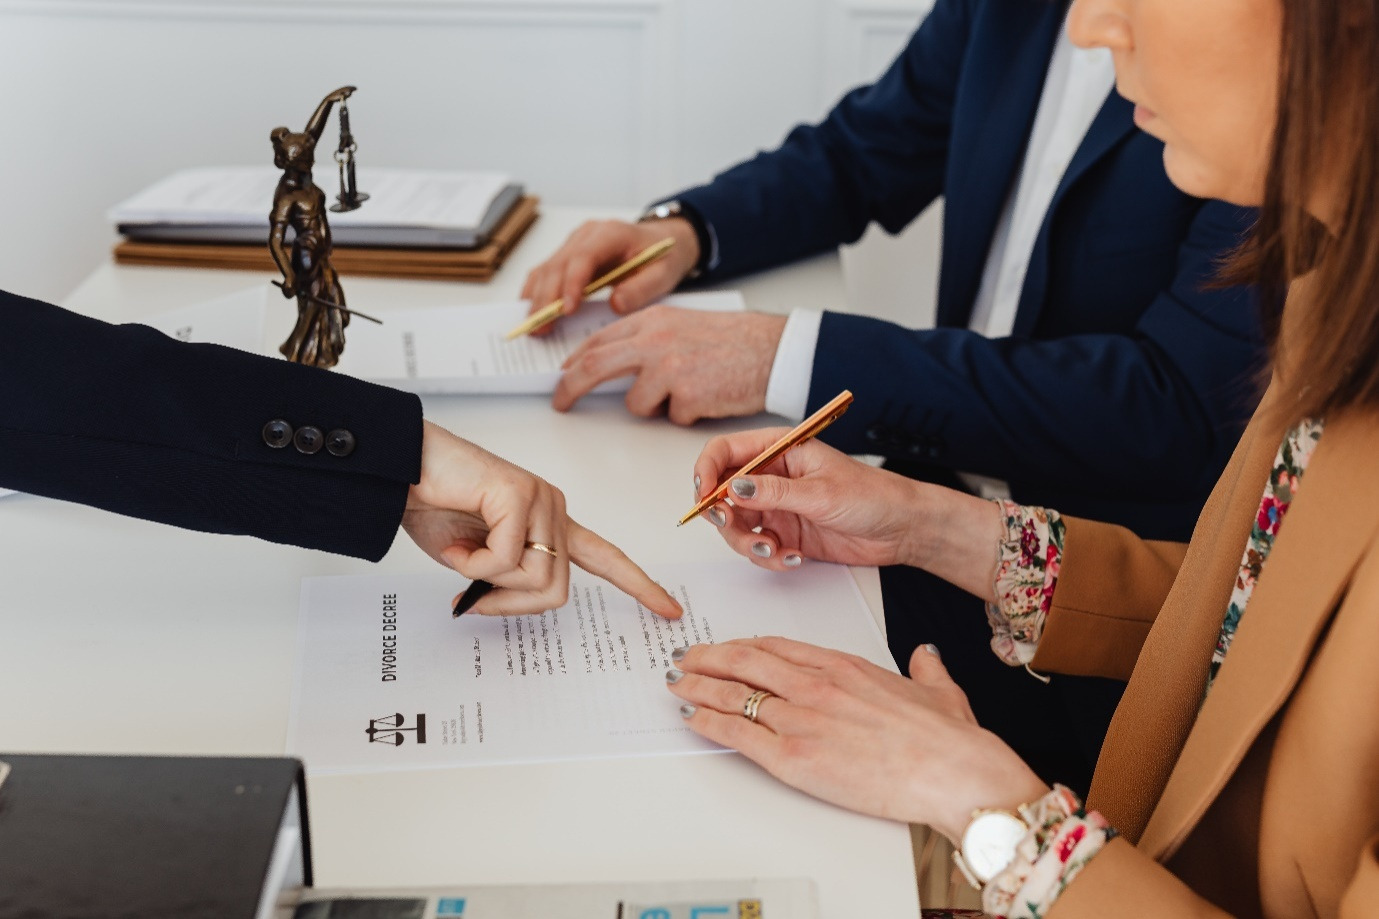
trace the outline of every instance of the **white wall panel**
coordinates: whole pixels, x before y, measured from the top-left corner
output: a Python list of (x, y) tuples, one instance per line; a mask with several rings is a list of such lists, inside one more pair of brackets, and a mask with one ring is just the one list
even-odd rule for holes
[(679, 163), (676, 186), (699, 182), (761, 149), (775, 148), (794, 124), (819, 118), (827, 109), (823, 56), (825, 7), (821, 0), (687, 0), (682, 5), (680, 37), (682, 68), (678, 74), (680, 96), (676, 125)]
[[(929, 327), (934, 321), (942, 214), (942, 201), (934, 203), (902, 232), (894, 236), (873, 225), (857, 244), (842, 248), (842, 263), (850, 308), (912, 327)], [(932, 4), (932, 0), (835, 0), (831, 15), (831, 44), (828, 55), (830, 77), (838, 92), (876, 78), (894, 60)]]
[(706, 177), (756, 150), (776, 146), (793, 124), (822, 115), (843, 89), (878, 73), (918, 20), (926, 0), (284, 0), (0, 0), (0, 288), (59, 299), (104, 256), (114, 237), (103, 216), (107, 207), (160, 176), (188, 165), (268, 163), (268, 130), (279, 123), (300, 127), (325, 91), (347, 82), (360, 86), (350, 110), (364, 164), (505, 169), (551, 203), (636, 205)]
[(663, 23), (669, 2), (352, 2), (78, 2), (47, 0), (0, 5), (0, 120), (8, 139), (0, 150), (0, 173), (20, 186), (6, 204), (0, 239), (7, 255), (26, 251), (30, 258), (6, 259), (0, 283), (13, 289), (58, 297), (92, 268), (112, 239), (102, 217), (106, 207), (173, 169), (192, 164), (269, 163), (268, 130), (279, 123), (300, 128), (325, 91), (348, 82), (361, 87), (349, 106), (363, 164), (505, 169), (549, 200), (629, 204), (646, 199), (671, 182), (673, 165), (657, 154), (669, 144), (670, 112), (660, 103), (670, 92), (675, 45)]
[(934, 0), (833, 0), (829, 13), (829, 34), (832, 39), (827, 50), (828, 68), (832, 89), (837, 93), (873, 79), (887, 67), (905, 45), (918, 23), (932, 6)]

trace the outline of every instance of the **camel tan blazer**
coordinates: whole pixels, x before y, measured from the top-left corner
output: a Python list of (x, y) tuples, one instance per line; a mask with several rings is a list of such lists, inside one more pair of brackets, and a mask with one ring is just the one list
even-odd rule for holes
[[(1329, 418), (1209, 696), (1202, 702), (1210, 660), (1254, 518), (1286, 425), (1256, 414), (1202, 514), (1190, 545), (1146, 542), (1116, 526), (1069, 519), (1062, 572), (1033, 669), (1128, 679), (1130, 684), (1108, 732), (1088, 801), (1124, 834), (1099, 854), (1057, 901), (1050, 917), (1336, 916), (1379, 917), (1379, 411)], [(1274, 405), (1267, 394), (1260, 413)]]

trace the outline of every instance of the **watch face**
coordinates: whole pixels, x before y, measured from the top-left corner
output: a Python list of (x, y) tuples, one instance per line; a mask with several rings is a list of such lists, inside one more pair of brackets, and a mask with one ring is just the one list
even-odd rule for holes
[(994, 811), (981, 814), (971, 822), (964, 833), (961, 843), (961, 853), (969, 868), (984, 884), (1005, 869), (1014, 858), (1016, 846), (1029, 831), (1029, 827), (1020, 819), (1009, 813)]

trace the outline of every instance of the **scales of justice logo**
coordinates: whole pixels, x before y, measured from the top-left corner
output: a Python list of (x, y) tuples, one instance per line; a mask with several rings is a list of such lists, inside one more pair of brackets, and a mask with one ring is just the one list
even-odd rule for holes
[(398, 747), (406, 741), (405, 733), (412, 732), (415, 744), (426, 744), (426, 714), (418, 713), (415, 717), (415, 726), (405, 727), (406, 719), (400, 712), (370, 720), (365, 732), (370, 743), (383, 743)]

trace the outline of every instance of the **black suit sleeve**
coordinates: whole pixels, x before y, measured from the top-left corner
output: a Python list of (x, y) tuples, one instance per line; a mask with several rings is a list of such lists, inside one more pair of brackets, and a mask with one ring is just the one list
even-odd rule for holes
[(1176, 277), (1151, 303), (1128, 333), (1083, 333), (1043, 339), (1012, 337), (991, 340), (965, 329), (910, 330), (872, 318), (825, 313), (820, 332), (808, 402), (811, 412), (845, 387), (854, 390), (857, 404), (822, 436), (845, 451), (877, 454), (1085, 494), (1123, 495), (1128, 481), (1204, 499), (1235, 444), (1260, 391), (1248, 368), (1261, 368), (1264, 356), (1254, 292), (1244, 288), (1212, 289), (1221, 255), (1237, 245), (1253, 213), (1214, 201), (1202, 206), (1178, 250)]
[[(344, 376), (218, 346), (180, 343), (144, 325), (110, 325), (44, 303), (0, 293), (0, 486), (98, 507), (126, 515), (209, 532), (252, 535), (268, 540), (376, 560), (386, 553), (399, 526), (410, 483), (419, 481), (423, 415), (418, 397)], [(262, 434), (265, 424), (278, 418), (298, 428), (350, 431), (356, 444), (346, 456), (270, 447)]]

